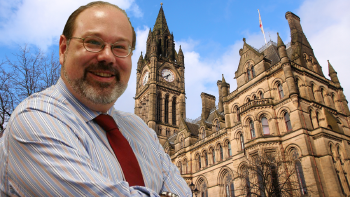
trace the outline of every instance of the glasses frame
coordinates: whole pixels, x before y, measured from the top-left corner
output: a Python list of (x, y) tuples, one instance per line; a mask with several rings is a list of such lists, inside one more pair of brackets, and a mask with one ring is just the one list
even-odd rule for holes
[[(81, 39), (83, 41), (83, 45), (86, 50), (93, 53), (98, 53), (102, 51), (105, 47), (106, 46), (106, 42), (101, 38), (96, 36), (86, 36), (85, 38), (77, 37), (72, 37), (69, 39)], [(85, 45), (85, 39), (93, 37), (100, 39), (103, 43), (103, 44), (100, 49), (99, 51), (94, 51), (88, 50), (86, 46)], [(133, 50), (135, 49), (131, 47), (129, 43), (128, 54), (123, 56), (117, 55), (113, 52), (113, 49), (112, 49), (115, 44), (119, 42), (118, 41), (112, 44), (110, 44), (111, 48), (112, 54), (117, 57), (122, 58), (128, 57), (132, 52), (132, 50)]]

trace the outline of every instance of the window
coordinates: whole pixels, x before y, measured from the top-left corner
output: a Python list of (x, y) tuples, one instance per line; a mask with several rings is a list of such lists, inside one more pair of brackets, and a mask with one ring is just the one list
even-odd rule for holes
[(260, 99), (263, 99), (264, 98), (264, 94), (261, 92), (258, 94), (260, 95)]
[(319, 128), (319, 114), (320, 113), (316, 112), (316, 117), (317, 125)]
[(166, 95), (165, 99), (164, 110), (164, 122), (167, 123), (168, 123), (169, 119), (168, 121), (168, 114), (169, 100), (169, 95)]
[(174, 97), (172, 103), (172, 124), (175, 125), (176, 125), (176, 97)]
[(221, 145), (219, 145), (220, 156), (220, 160), (223, 161), (223, 149)]
[(244, 150), (244, 141), (243, 134), (240, 134), (240, 138), (241, 150)]
[(256, 95), (253, 95), (252, 99), (253, 97), (253, 100), (255, 100), (257, 99)]
[(323, 93), (324, 95), (324, 89), (322, 87), (320, 90), (321, 98), (321, 102), (325, 103)]
[(247, 71), (248, 76), (248, 80), (249, 82), (252, 78), (251, 73), (249, 68)]
[(252, 66), (251, 69), (253, 78), (256, 76), (254, 66)]
[(291, 131), (292, 129), (290, 118), (288, 112), (285, 112), (284, 117), (287, 130), (287, 131)]
[(183, 148), (184, 146), (184, 138), (182, 136), (180, 139), (180, 148)]
[(206, 151), (204, 154), (205, 164), (205, 166), (208, 166), (209, 165), (208, 160), (208, 155)]
[(333, 92), (331, 95), (332, 102), (335, 104), (335, 94)]
[(228, 155), (229, 157), (233, 155), (232, 154), (231, 146), (230, 142), (227, 143), (228, 149)]
[(302, 167), (301, 162), (297, 159), (299, 158), (299, 154), (295, 149), (292, 153), (292, 156), (295, 161), (295, 170), (297, 177), (299, 185), (300, 191), (300, 192), (302, 195), (306, 195), (307, 194), (307, 190), (305, 181)]
[(234, 187), (233, 180), (231, 174), (228, 174), (224, 179), (225, 196), (226, 197), (233, 197), (235, 196), (234, 191)]
[(202, 138), (203, 140), (206, 136), (206, 134), (205, 129), (202, 129)]
[(166, 128), (166, 136), (169, 136), (170, 135), (170, 131), (169, 128)]
[(278, 86), (278, 90), (280, 99), (284, 98), (284, 94), (282, 85), (280, 83), (276, 86)]
[(254, 124), (252, 120), (250, 120), (249, 123), (251, 135), (252, 138), (255, 138), (256, 136), (254, 126)]
[(220, 124), (219, 120), (216, 120), (216, 131), (219, 131), (220, 129)]
[(183, 174), (187, 174), (188, 164), (187, 160), (185, 159), (183, 163), (184, 168), (183, 169)]
[(315, 97), (314, 93), (315, 91), (314, 84), (311, 84), (311, 89), (313, 98), (315, 101)]
[(179, 167), (180, 174), (183, 174), (182, 169), (182, 163), (180, 161), (178, 164), (178, 169)]
[(157, 110), (156, 117), (156, 119), (159, 123), (161, 120), (161, 111), (162, 113), (161, 106), (161, 100), (162, 102), (161, 94), (158, 94), (157, 102), (156, 106)]
[(270, 135), (269, 127), (267, 118), (266, 117), (262, 117), (261, 122), (263, 130), (263, 134), (266, 135)]
[(215, 150), (215, 149), (212, 149), (212, 159), (214, 165), (216, 161)]
[(201, 168), (201, 158), (199, 154), (198, 153), (197, 157), (198, 162), (197, 160), (198, 163), (198, 170), (202, 169)]
[(309, 113), (309, 117), (311, 122), (311, 126), (313, 130), (314, 129), (312, 115), (312, 111), (310, 108)]
[(238, 106), (236, 107), (237, 119), (238, 123), (240, 120), (240, 114)]

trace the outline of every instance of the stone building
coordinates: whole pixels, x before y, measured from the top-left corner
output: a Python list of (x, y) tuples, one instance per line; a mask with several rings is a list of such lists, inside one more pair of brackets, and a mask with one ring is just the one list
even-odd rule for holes
[(217, 83), (219, 94), (218, 103), (216, 107), (216, 97), (202, 92), (202, 110), (200, 118), (193, 120), (186, 119), (184, 66), (184, 57), (181, 47), (177, 53), (174, 44), (174, 36), (169, 32), (162, 6), (153, 29), (148, 32), (146, 55), (141, 54), (137, 65), (137, 87), (135, 99), (135, 113), (157, 132), (161, 143), (188, 184), (194, 183), (200, 192), (200, 196), (228, 196), (239, 195), (235, 189), (241, 184), (234, 174), (251, 155), (272, 152), (279, 155), (297, 155), (300, 167), (297, 174), (300, 185), (300, 194), (306, 195), (313, 191), (312, 196), (350, 196), (350, 169), (349, 156), (350, 152), (349, 108), (335, 70), (328, 61), (328, 67), (330, 80), (326, 78), (309, 42), (303, 32), (299, 17), (288, 11), (285, 16), (291, 30), (291, 42), (286, 46), (277, 34), (277, 44), (271, 41), (259, 50), (251, 46), (243, 38), (243, 47), (239, 50), (240, 58), (235, 76), (238, 88), (230, 93), (230, 86), (225, 80), (224, 75)]

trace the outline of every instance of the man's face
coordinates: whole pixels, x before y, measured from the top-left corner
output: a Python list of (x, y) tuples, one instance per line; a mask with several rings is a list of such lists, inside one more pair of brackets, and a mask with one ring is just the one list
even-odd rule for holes
[[(130, 55), (124, 58), (120, 58), (113, 55), (110, 45), (118, 41), (127, 41), (131, 46), (132, 40), (132, 28), (125, 15), (119, 10), (111, 6), (91, 7), (84, 11), (76, 18), (75, 25), (75, 29), (73, 33), (73, 37), (85, 38), (87, 36), (96, 36), (101, 38), (107, 44), (103, 50), (97, 53), (90, 52), (85, 49), (83, 45), (83, 40), (79, 39), (74, 39), (66, 38), (61, 36), (60, 45), (60, 62), (62, 66), (62, 77), (73, 94), (79, 100), (84, 100), (96, 104), (100, 104), (104, 105), (114, 103), (117, 99), (125, 90), (130, 76), (132, 64)], [(68, 47), (66, 42), (70, 39)]]

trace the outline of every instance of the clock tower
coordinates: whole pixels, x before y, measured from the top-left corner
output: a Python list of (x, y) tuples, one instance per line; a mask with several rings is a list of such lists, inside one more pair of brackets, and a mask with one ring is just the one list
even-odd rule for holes
[(153, 30), (153, 32), (150, 28), (146, 46), (146, 53), (140, 55), (137, 65), (137, 77), (135, 101), (135, 114), (142, 118), (150, 128), (154, 129), (157, 133), (160, 142), (163, 146), (168, 138), (178, 131), (181, 119), (185, 119), (186, 115), (185, 98), (184, 63), (184, 56), (180, 46), (179, 52), (176, 52), (173, 34), (169, 31), (162, 6), (161, 5)]

